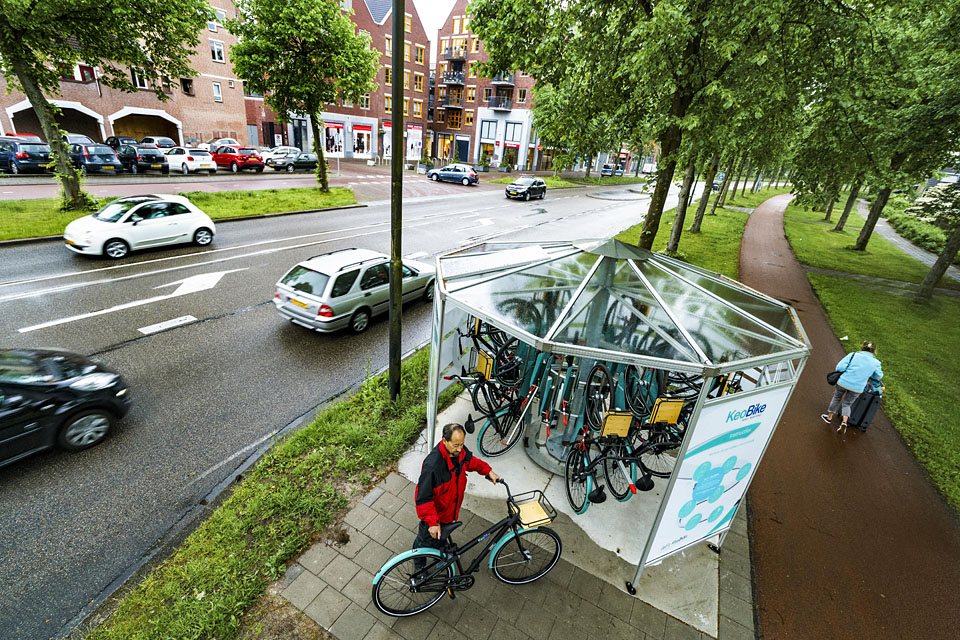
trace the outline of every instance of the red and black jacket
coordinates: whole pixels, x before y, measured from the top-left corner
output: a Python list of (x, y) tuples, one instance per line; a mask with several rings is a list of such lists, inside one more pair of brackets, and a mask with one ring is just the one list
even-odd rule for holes
[(471, 471), (486, 475), (491, 471), (491, 466), (477, 458), (464, 446), (457, 459), (452, 459), (442, 441), (428, 455), (423, 462), (420, 477), (415, 490), (416, 515), (430, 526), (442, 523), (446, 524), (457, 520), (467, 481), (466, 472)]

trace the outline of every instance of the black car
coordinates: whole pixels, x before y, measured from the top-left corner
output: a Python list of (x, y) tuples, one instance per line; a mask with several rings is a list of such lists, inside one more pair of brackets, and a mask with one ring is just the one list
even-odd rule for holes
[(286, 155), (275, 158), (271, 158), (266, 161), (266, 166), (271, 167), (276, 171), (294, 172), (296, 170), (312, 170), (317, 168), (317, 158), (316, 154), (303, 152), (297, 153), (291, 152)]
[(29, 455), (56, 446), (73, 452), (96, 445), (107, 436), (115, 421), (127, 414), (131, 404), (130, 394), (125, 382), (119, 374), (81, 355), (52, 350), (0, 349), (0, 466), (5, 466)]
[(92, 173), (101, 173), (118, 174), (122, 172), (122, 167), (119, 159), (113, 149), (103, 144), (76, 144), (68, 144), (68, 153), (74, 165), (85, 174)]
[(520, 198), (524, 200), (528, 200), (536, 197), (541, 199), (545, 197), (546, 187), (545, 182), (539, 178), (526, 176), (522, 176), (506, 187), (505, 194), (507, 198)]
[(168, 149), (177, 146), (177, 144), (172, 138), (161, 136), (151, 136), (143, 138), (140, 142), (140, 144), (151, 144), (162, 149)]
[(139, 144), (135, 138), (130, 136), (111, 136), (106, 139), (105, 144), (106, 144), (115, 150), (119, 149), (123, 145), (134, 145)]
[(167, 156), (153, 144), (139, 144), (137, 145), (122, 145), (117, 153), (124, 170), (136, 174), (153, 170), (169, 175), (169, 166)]
[(50, 148), (46, 143), (36, 142), (29, 138), (11, 137), (0, 137), (0, 169), (12, 174), (16, 174), (28, 172), (41, 173), (45, 172), (50, 162)]

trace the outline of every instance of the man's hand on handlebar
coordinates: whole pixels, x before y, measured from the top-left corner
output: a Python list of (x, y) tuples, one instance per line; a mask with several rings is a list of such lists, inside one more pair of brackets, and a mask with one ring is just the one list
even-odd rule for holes
[(492, 471), (486, 476), (489, 481), (494, 484), (498, 483), (501, 479), (496, 473)]

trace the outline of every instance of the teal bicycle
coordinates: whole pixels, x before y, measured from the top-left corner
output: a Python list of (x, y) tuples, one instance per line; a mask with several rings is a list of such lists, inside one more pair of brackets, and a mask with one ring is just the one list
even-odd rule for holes
[[(441, 549), (417, 548), (400, 554), (385, 563), (373, 579), (372, 598), (378, 610), (390, 616), (403, 617), (421, 613), (435, 604), (446, 594), (454, 600), (456, 592), (471, 589), (475, 580), (473, 576), (486, 556), (490, 556), (489, 565), (495, 576), (504, 583), (518, 585), (532, 582), (542, 577), (555, 566), (561, 555), (562, 546), (559, 534), (544, 526), (556, 518), (556, 512), (540, 490), (536, 490), (514, 496), (501, 478), (498, 482), (507, 489), (507, 516), (465, 544), (460, 547), (450, 539), (450, 534), (462, 524), (460, 521), (441, 526)], [(465, 570), (461, 563), (461, 556), (472, 548), (488, 540), (485, 548)]]

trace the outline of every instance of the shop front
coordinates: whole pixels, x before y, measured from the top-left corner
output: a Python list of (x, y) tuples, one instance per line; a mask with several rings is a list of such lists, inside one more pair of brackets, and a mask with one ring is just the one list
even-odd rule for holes
[(444, 160), (452, 158), (453, 148), (453, 135), (446, 133), (438, 133), (437, 154), (437, 158)]
[(326, 157), (335, 158), (340, 158), (344, 157), (344, 142), (345, 128), (343, 122), (324, 120), (321, 129), (324, 139), (324, 151)]
[(373, 125), (367, 124), (360, 124), (354, 123), (352, 126), (352, 157), (369, 159), (373, 157), (372, 138)]
[(499, 166), (505, 166), (516, 167), (518, 163), (518, 159), (520, 154), (520, 144), (515, 142), (506, 142), (505, 141), (503, 155)]

